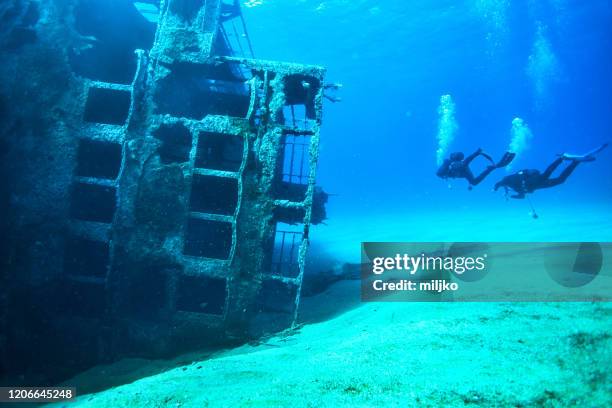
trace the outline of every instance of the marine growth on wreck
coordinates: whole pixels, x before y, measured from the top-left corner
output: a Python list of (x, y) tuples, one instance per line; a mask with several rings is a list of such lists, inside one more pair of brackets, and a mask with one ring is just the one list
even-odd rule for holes
[[(11, 373), (53, 367), (53, 375), (61, 377), (74, 370), (127, 355), (168, 356), (197, 345), (238, 342), (293, 325), (296, 319), (311, 224), (323, 221), (325, 194), (315, 185), (325, 68), (255, 59), (238, 2), (217, 0), (170, 0), (133, 2), (78, 0), (17, 0), (0, 3), (2, 53), (1, 76), (12, 80), (0, 83), (2, 153), (17, 154), (22, 160), (3, 161), (2, 211), (10, 214), (3, 223), (2, 326), (7, 327), (0, 342), (2, 367)], [(36, 320), (19, 318), (19, 310), (25, 306), (35, 309)]]

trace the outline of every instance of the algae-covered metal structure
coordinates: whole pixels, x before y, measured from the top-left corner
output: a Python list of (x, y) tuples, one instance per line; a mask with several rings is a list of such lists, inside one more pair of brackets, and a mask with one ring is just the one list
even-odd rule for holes
[[(70, 370), (128, 355), (162, 356), (198, 346), (247, 340), (263, 333), (291, 326), (296, 319), (311, 223), (324, 219), (324, 195), (315, 185), (325, 72), (322, 67), (255, 60), (238, 3), (219, 0), (168, 0), (145, 2), (94, 2), (84, 1), (16, 1), (0, 11), (12, 19), (13, 29), (2, 33), (5, 42), (17, 36), (13, 49), (2, 43), (13, 64), (12, 71), (5, 65), (1, 73), (6, 79), (19, 77), (19, 70), (43, 70), (33, 76), (49, 95), (36, 105), (12, 106), (11, 101), (25, 97), (14, 82), (1, 88), (3, 114), (17, 118), (12, 128), (2, 123), (4, 157), (22, 157), (13, 164), (5, 160), (3, 171), (12, 177), (6, 188), (6, 243), (3, 247), (2, 339), (3, 367), (10, 374), (29, 369), (23, 359), (45, 339), (45, 348), (38, 351), (43, 358), (27, 357), (31, 369), (38, 364), (63, 364)], [(113, 13), (121, 15), (125, 38), (99, 22)], [(35, 309), (40, 321), (20, 321), (19, 316), (21, 307)], [(46, 69), (39, 67), (41, 49), (47, 53)]]

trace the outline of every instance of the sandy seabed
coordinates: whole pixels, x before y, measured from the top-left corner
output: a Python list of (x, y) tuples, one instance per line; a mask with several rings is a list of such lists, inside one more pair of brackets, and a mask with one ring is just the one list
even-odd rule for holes
[[(610, 321), (612, 305), (604, 303), (400, 303), (364, 303), (356, 308), (324, 322), (305, 325), (272, 338), (262, 344), (245, 346), (199, 361), (98, 393), (80, 396), (76, 403), (63, 404), (67, 407), (256, 407), (273, 406), (291, 407), (352, 406), (426, 406), (543, 407), (574, 406), (600, 407), (612, 406), (612, 338)], [(333, 291), (320, 296), (336, 297)]]
[[(359, 297), (359, 281), (340, 281), (317, 296), (303, 299), (300, 310), (303, 325), (255, 345), (247, 345), (234, 349), (179, 358), (171, 363), (125, 360), (106, 367), (95, 368), (67, 382), (82, 393), (102, 389), (106, 391), (81, 395), (76, 402), (62, 404), (67, 407), (371, 407), (387, 406), (410, 407), (612, 407), (612, 303), (401, 303), (395, 302), (361, 303)], [(359, 241), (404, 241), (415, 235), (422, 241), (456, 240), (497, 241), (609, 241), (612, 231), (609, 212), (598, 209), (583, 210), (580, 220), (550, 210), (536, 225), (530, 217), (516, 215), (510, 224), (506, 217), (493, 217), (477, 213), (448, 218), (440, 217), (419, 227), (415, 217), (385, 215), (383, 220), (370, 219), (357, 223), (351, 218), (336, 220), (312, 236), (320, 238), (311, 255), (315, 262), (325, 263), (326, 254), (333, 253), (327, 262), (359, 262)]]

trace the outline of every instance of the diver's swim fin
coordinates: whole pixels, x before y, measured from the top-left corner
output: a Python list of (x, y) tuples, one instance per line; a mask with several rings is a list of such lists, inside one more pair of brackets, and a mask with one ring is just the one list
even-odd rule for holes
[(587, 162), (594, 161), (595, 159), (594, 155), (602, 151), (603, 150), (608, 147), (608, 143), (605, 143), (600, 146), (582, 155), (565, 154), (559, 155), (565, 159), (581, 162)]
[(500, 160), (496, 165), (497, 168), (502, 168), (508, 166), (513, 160), (516, 156), (516, 153), (512, 152), (506, 152)]
[(585, 156), (590, 156), (596, 154), (600, 152), (606, 148), (608, 147), (608, 143), (605, 143), (603, 144), (597, 148), (585, 154)]

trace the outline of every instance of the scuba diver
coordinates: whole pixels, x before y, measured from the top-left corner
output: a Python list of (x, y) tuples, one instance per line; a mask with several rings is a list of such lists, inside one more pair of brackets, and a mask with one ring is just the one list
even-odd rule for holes
[[(563, 154), (552, 163), (548, 167), (543, 173), (536, 169), (526, 169), (505, 177), (500, 181), (495, 184), (494, 190), (496, 191), (503, 186), (507, 195), (509, 188), (517, 192), (509, 198), (520, 199), (524, 199), (528, 193), (533, 193), (536, 189), (550, 188), (564, 183), (580, 163), (594, 161), (595, 155), (607, 147), (609, 143), (605, 143), (599, 147), (583, 155), (579, 155)], [(552, 174), (565, 159), (571, 162), (561, 173), (558, 177), (551, 178)]]
[[(494, 163), (493, 159), (479, 148), (479, 149), (466, 158), (462, 152), (456, 152), (451, 154), (449, 158), (445, 160), (436, 173), (438, 177), (445, 179), (450, 178), (463, 178), (467, 180), (470, 185), (469, 189), (483, 181), (493, 170), (507, 166), (514, 158), (517, 154), (510, 152), (506, 152), (498, 163)], [(475, 178), (469, 166), (472, 161), (479, 156), (483, 156), (492, 163), (480, 174)]]

